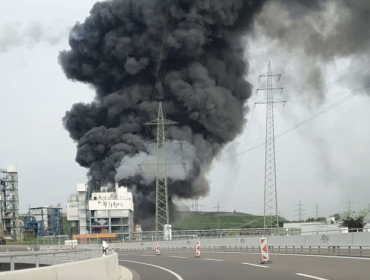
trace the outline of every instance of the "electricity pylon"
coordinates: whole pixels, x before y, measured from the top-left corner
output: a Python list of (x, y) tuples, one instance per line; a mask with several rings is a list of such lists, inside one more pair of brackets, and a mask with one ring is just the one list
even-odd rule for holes
[(155, 232), (157, 238), (157, 233), (159, 229), (163, 229), (164, 224), (169, 224), (168, 196), (166, 165), (165, 138), (165, 125), (171, 125), (177, 123), (170, 120), (164, 119), (163, 114), (162, 108), (162, 104), (160, 101), (159, 104), (158, 114), (157, 118), (149, 122), (145, 123), (145, 125), (157, 125), (157, 148), (156, 171), (156, 203), (155, 226)]
[(282, 91), (283, 88), (273, 86), (272, 78), (277, 76), (280, 80), (281, 74), (276, 74), (272, 72), (270, 63), (269, 61), (267, 74), (260, 75), (259, 78), (267, 78), (266, 88), (257, 89), (257, 92), (261, 90), (266, 91), (266, 99), (255, 103), (256, 104), (266, 104), (266, 129), (265, 152), (265, 171), (264, 194), (264, 235), (268, 227), (271, 230), (276, 227), (278, 234), (279, 222), (278, 209), (277, 194), (276, 173), (275, 150), (274, 120), (274, 103), (284, 103), (287, 101), (281, 101), (274, 99), (273, 91), (278, 90)]

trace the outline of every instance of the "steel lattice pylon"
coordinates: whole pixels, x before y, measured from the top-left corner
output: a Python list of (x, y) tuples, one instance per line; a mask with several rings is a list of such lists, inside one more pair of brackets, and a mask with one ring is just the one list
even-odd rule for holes
[(281, 90), (284, 88), (273, 88), (272, 78), (276, 76), (280, 78), (281, 74), (274, 74), (271, 69), (271, 65), (269, 61), (267, 74), (260, 75), (259, 78), (263, 77), (267, 78), (266, 87), (258, 90), (266, 90), (266, 100), (262, 102), (256, 102), (256, 104), (266, 104), (266, 129), (265, 152), (265, 171), (264, 194), (264, 234), (268, 228), (271, 233), (274, 227), (278, 229), (279, 225), (278, 209), (277, 194), (276, 173), (275, 150), (274, 120), (274, 103), (285, 103), (285, 101), (278, 101), (274, 99), (274, 90)]
[(163, 118), (163, 114), (162, 105), (159, 101), (158, 117), (156, 119), (144, 124), (147, 125), (157, 125), (157, 143), (156, 182), (156, 203), (155, 226), (156, 235), (159, 229), (163, 229), (164, 224), (169, 224), (168, 196), (167, 182), (166, 165), (165, 138), (165, 125), (171, 125), (177, 123)]

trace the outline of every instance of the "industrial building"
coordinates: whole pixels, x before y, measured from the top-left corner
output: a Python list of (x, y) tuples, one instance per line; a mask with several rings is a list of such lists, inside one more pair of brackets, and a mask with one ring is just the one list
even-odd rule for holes
[(24, 221), (24, 229), (29, 232), (33, 232), (36, 237), (51, 236), (58, 236), (62, 234), (62, 209), (59, 205), (57, 206), (48, 206), (32, 208), (29, 208), (29, 211)]
[(130, 240), (133, 232), (133, 217), (134, 207), (132, 194), (127, 187), (120, 186), (116, 183), (113, 189), (108, 192), (108, 187), (104, 186), (100, 188), (100, 192), (89, 192), (89, 187), (85, 184), (77, 184), (77, 194), (71, 194), (67, 206), (68, 236), (79, 235), (79, 236), (97, 234), (114, 234), (121, 239), (126, 239)]
[(21, 228), (19, 218), (19, 206), (18, 183), (18, 172), (17, 165), (7, 165), (6, 169), (0, 169), (0, 218), (1, 224), (0, 231), (1, 237), (10, 237), (14, 239), (20, 239)]

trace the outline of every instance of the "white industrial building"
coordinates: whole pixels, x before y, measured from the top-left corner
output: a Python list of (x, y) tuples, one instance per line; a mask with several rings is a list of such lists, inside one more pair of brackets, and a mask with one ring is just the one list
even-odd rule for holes
[(330, 217), (328, 218), (327, 218), (326, 222), (300, 222), (288, 223), (284, 223), (283, 227), (287, 232), (289, 231), (291, 232), (295, 230), (300, 232), (301, 235), (324, 234), (322, 233), (332, 234), (347, 233), (349, 229), (345, 227), (341, 227), (339, 223), (336, 223), (334, 217)]
[(133, 213), (134, 211), (133, 196), (127, 187), (120, 186), (116, 183), (114, 188), (110, 191), (108, 191), (108, 187), (101, 187), (100, 192), (93, 192), (89, 195), (89, 190), (86, 184), (77, 184), (77, 194), (71, 194), (67, 205), (67, 216), (69, 235), (78, 234), (82, 235), (91, 234), (110, 233), (118, 235), (120, 239), (131, 239), (133, 228)]

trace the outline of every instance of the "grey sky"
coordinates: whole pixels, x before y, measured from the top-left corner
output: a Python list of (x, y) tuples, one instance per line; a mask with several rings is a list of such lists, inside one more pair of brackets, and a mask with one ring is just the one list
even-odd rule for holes
[[(86, 181), (85, 175), (86, 171), (75, 162), (76, 147), (62, 126), (61, 119), (74, 102), (93, 100), (93, 90), (85, 85), (66, 80), (57, 60), (58, 52), (68, 48), (68, 29), (77, 21), (83, 21), (95, 1), (47, 0), (21, 1), (5, 0), (0, 2), (0, 82), (2, 130), (0, 140), (0, 166), (15, 163), (19, 165), (20, 207), (22, 213), (26, 212), (29, 205), (33, 207), (60, 203), (64, 206), (70, 193), (75, 192), (77, 183)], [(315, 203), (319, 203), (323, 215), (344, 211), (346, 202), (350, 199), (358, 210), (370, 204), (370, 174), (367, 169), (370, 164), (368, 145), (370, 138), (370, 130), (366, 125), (370, 100), (363, 94), (348, 101), (313, 121), (276, 141), (279, 206), (282, 215), (291, 219), (296, 218), (295, 205), (301, 200), (305, 204), (306, 216), (312, 216)], [(309, 59), (302, 53), (287, 66), (280, 84), (286, 88), (282, 98), (292, 100), (283, 109), (281, 105), (276, 108), (276, 134), (291, 127), (323, 108), (345, 96), (345, 93), (361, 87), (365, 83), (353, 75), (345, 80), (346, 74), (368, 68), (361, 59), (345, 58), (328, 63), (323, 70), (324, 81), (326, 98), (318, 100), (307, 85), (308, 70), (306, 66)], [(203, 210), (214, 210), (218, 200), (226, 210), (234, 210), (261, 214), (263, 209), (264, 150), (260, 148), (233, 159), (215, 164), (208, 177), (211, 182), (211, 195), (200, 202)], [(260, 35), (247, 54), (251, 65), (251, 74), (248, 78), (256, 88), (258, 74), (266, 72), (269, 57), (274, 69), (279, 66), (291, 55), (278, 43)], [(244, 133), (226, 149), (219, 159), (227, 158), (236, 152), (241, 152), (264, 141), (264, 106), (252, 109), (252, 120)], [(336, 85), (331, 83), (336, 79), (342, 83)]]

